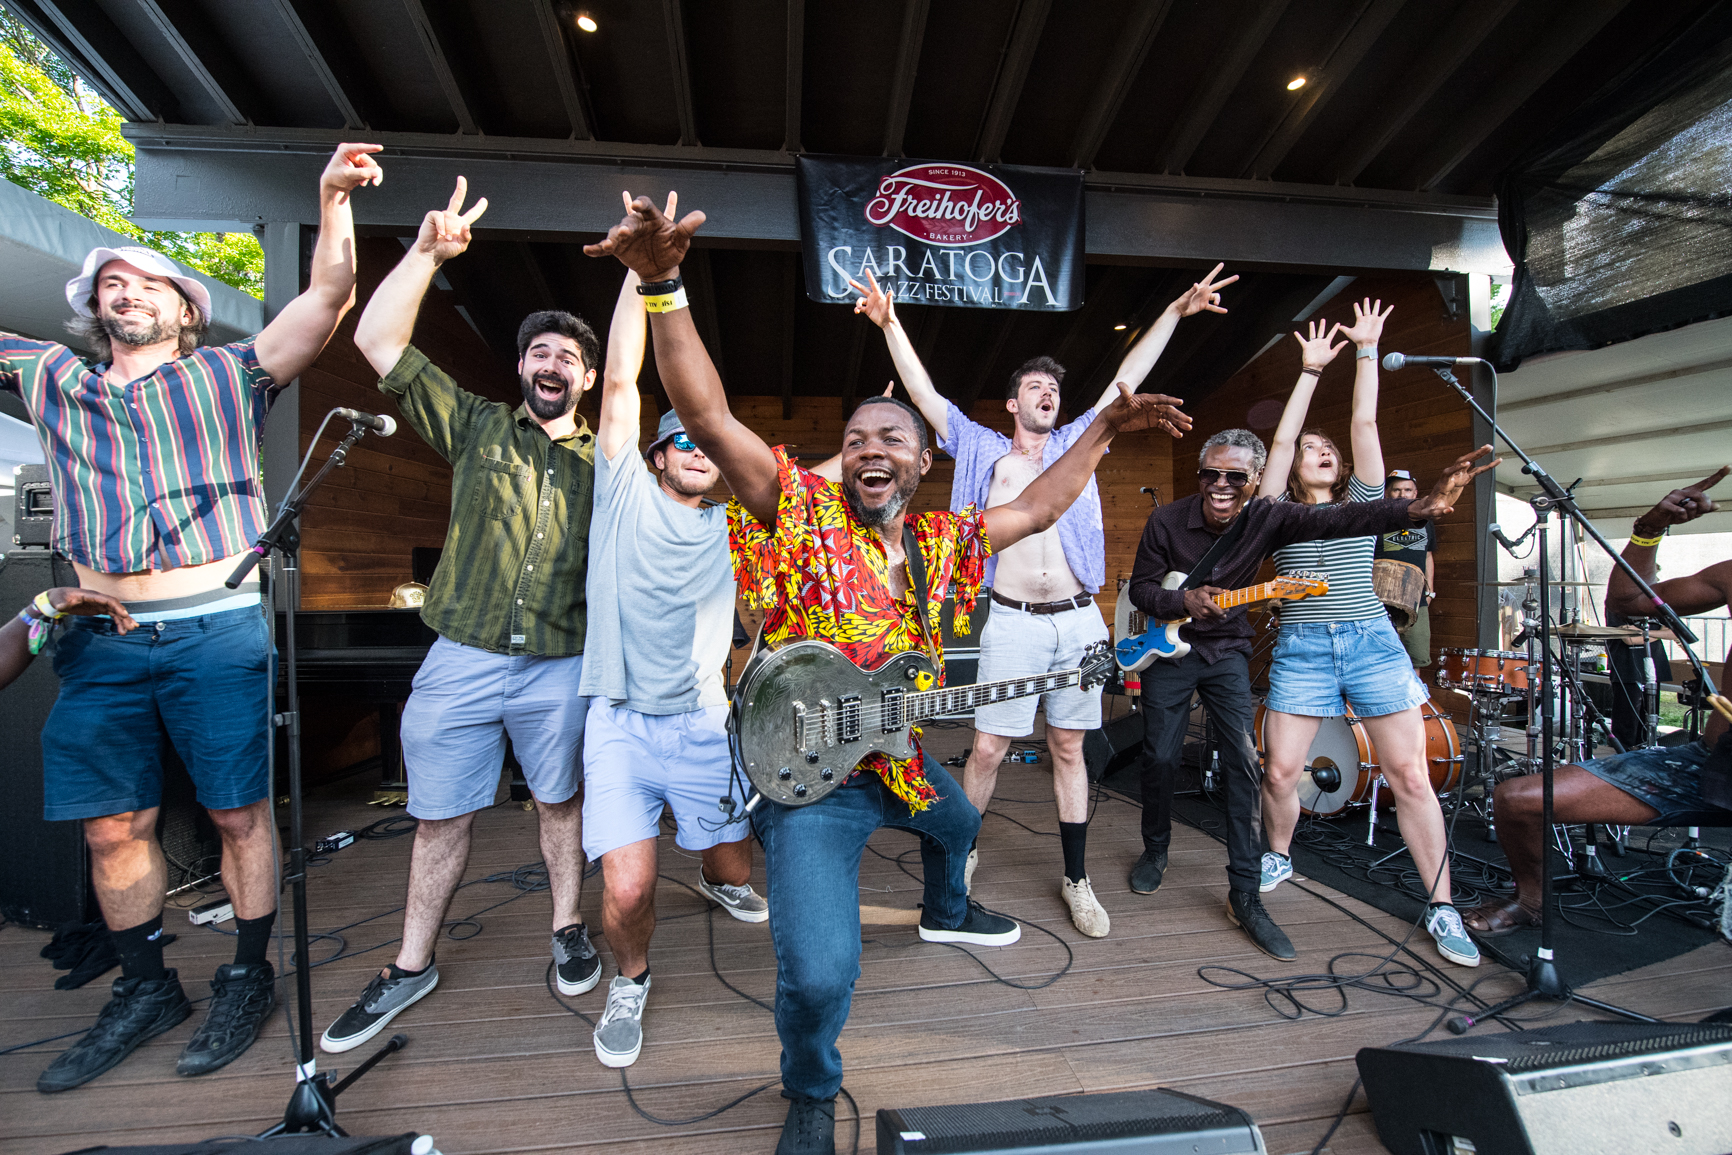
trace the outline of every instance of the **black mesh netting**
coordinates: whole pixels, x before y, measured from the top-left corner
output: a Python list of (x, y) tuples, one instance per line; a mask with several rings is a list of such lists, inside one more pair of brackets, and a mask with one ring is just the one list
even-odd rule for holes
[(1500, 229), (1515, 264), (1512, 298), (1498, 325), (1492, 353), (1499, 370), (1513, 369), (1527, 356), (1559, 350), (1593, 348), (1732, 312), (1732, 49), (1723, 17), (1706, 21), (1657, 57), (1621, 76), (1556, 135), (1505, 174), (1499, 185)]

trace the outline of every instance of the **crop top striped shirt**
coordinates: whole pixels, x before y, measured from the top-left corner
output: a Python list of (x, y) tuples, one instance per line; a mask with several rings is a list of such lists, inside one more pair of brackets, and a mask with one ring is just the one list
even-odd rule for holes
[[(1375, 535), (1331, 540), (1314, 540), (1286, 546), (1273, 553), (1278, 572), (1284, 574), (1299, 570), (1320, 571), (1326, 574), (1330, 589), (1326, 595), (1281, 603), (1281, 621), (1285, 623), (1371, 620), (1385, 615), (1386, 610), (1375, 594), (1372, 575)], [(1348, 502), (1361, 502), (1382, 499), (1382, 491), (1354, 476), (1349, 479)], [(1277, 500), (1290, 500), (1284, 493)]]

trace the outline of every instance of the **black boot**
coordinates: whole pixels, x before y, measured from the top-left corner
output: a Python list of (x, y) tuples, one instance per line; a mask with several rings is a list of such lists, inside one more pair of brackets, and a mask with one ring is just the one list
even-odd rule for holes
[(62, 1054), (40, 1076), (36, 1086), (41, 1093), (54, 1093), (80, 1086), (116, 1066), (140, 1044), (175, 1027), (191, 1014), (191, 1004), (178, 981), (177, 972), (171, 968), (161, 980), (123, 979), (114, 981), (111, 1001), (104, 1007), (94, 1026)]
[(1134, 865), (1130, 875), (1129, 886), (1134, 893), (1143, 894), (1153, 893), (1161, 886), (1168, 863), (1168, 853), (1164, 849), (1160, 851), (1145, 850)]
[(211, 984), (213, 992), (207, 1016), (183, 1051), (176, 1066), (176, 1073), (182, 1076), (194, 1076), (210, 1073), (228, 1064), (250, 1046), (275, 1005), (273, 969), (269, 961), (247, 965), (229, 964), (221, 966)]
[(835, 1098), (819, 1099), (784, 1092), (790, 1100), (790, 1107), (776, 1151), (776, 1155), (834, 1155)]
[(1297, 954), (1288, 937), (1267, 913), (1257, 892), (1232, 889), (1229, 893), (1227, 911), (1230, 921), (1242, 928), (1255, 946), (1272, 957), (1284, 961), (1296, 960)]

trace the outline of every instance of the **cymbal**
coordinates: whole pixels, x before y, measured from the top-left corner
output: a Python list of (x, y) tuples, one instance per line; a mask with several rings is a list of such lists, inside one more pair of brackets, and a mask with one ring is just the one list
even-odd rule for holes
[(1640, 640), (1640, 630), (1630, 627), (1606, 627), (1583, 623), (1558, 625), (1552, 628), (1552, 633), (1559, 637), (1588, 640), (1611, 639), (1629, 639)]
[[(1490, 587), (1521, 587), (1538, 585), (1538, 580), (1531, 581), (1508, 581), (1478, 582), (1473, 584)], [(1547, 584), (1553, 587), (1569, 587), (1592, 588), (1593, 583), (1581, 581), (1563, 581), (1551, 580)]]
[[(1674, 633), (1668, 629), (1651, 629), (1648, 636), (1650, 642), (1663, 641), (1676, 641), (1677, 639)], [(1619, 637), (1619, 640), (1629, 645), (1641, 645), (1641, 631), (1632, 629), (1628, 635)]]

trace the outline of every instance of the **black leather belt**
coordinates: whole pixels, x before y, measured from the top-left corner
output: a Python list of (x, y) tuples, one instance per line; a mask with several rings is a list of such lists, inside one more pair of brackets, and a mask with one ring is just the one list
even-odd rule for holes
[(1085, 593), (1066, 600), (1041, 603), (1030, 603), (1015, 601), (1001, 595), (995, 590), (991, 590), (990, 597), (993, 602), (1014, 609), (1033, 614), (1056, 614), (1093, 605), (1093, 599)]

